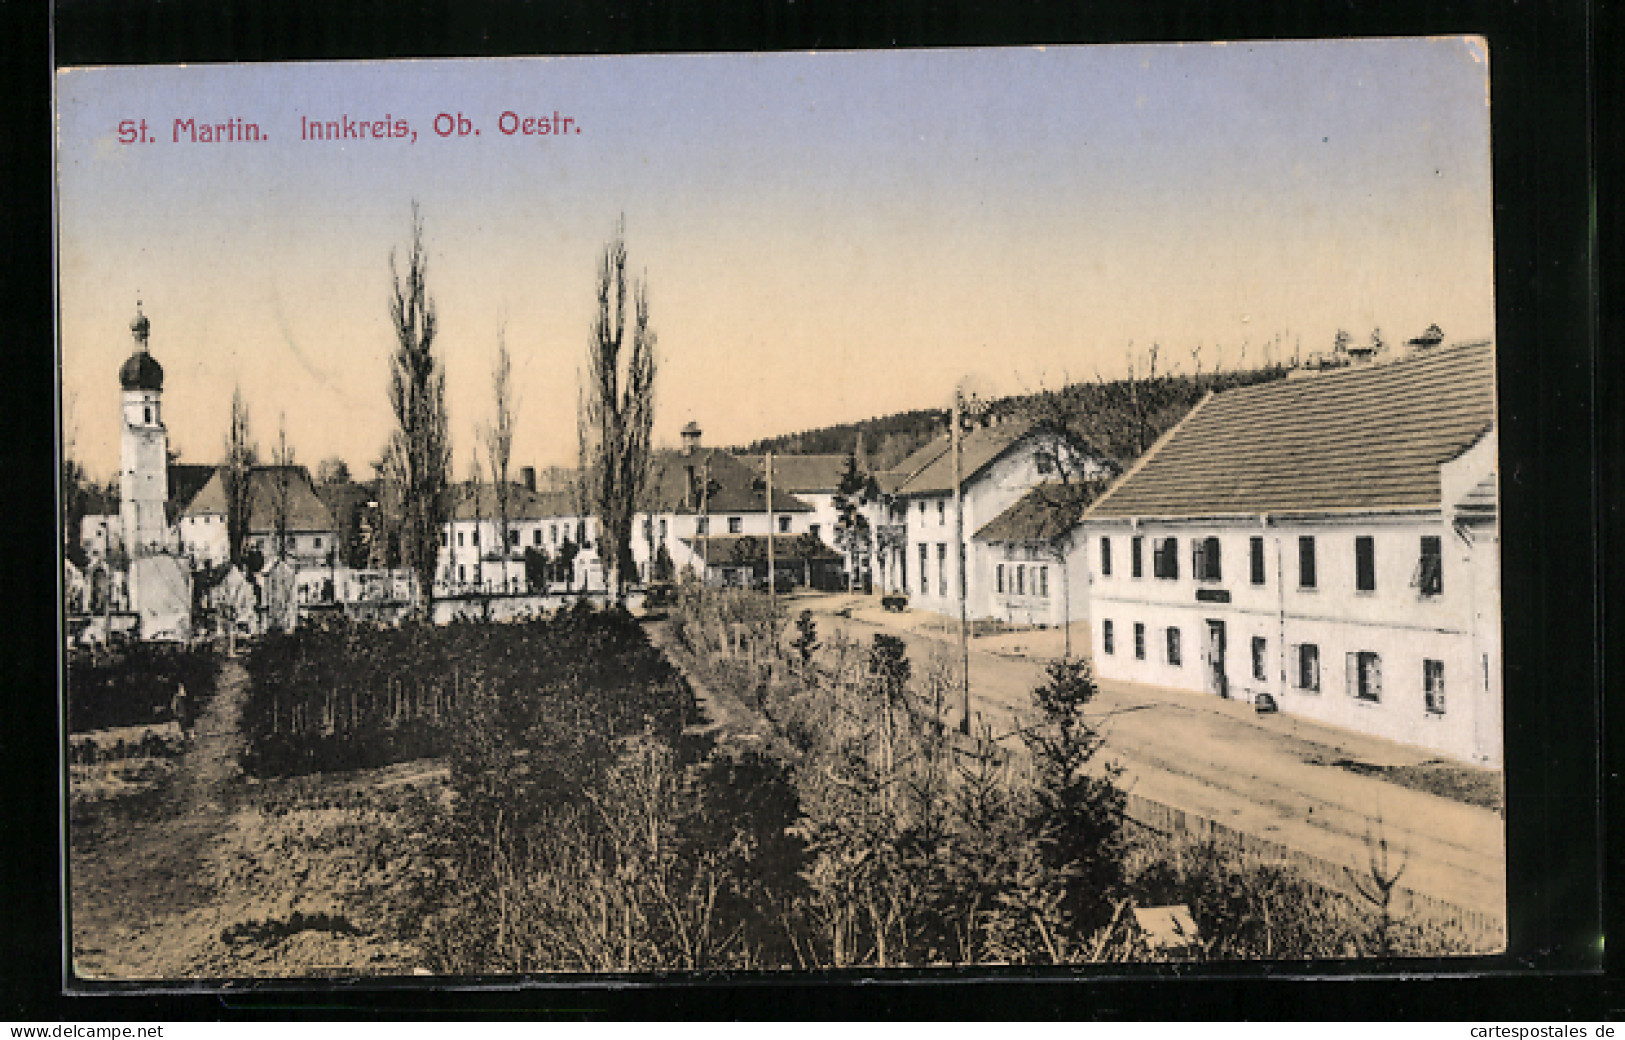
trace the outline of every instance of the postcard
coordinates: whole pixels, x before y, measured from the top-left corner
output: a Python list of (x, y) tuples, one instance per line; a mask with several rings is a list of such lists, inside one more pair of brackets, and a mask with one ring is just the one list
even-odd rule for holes
[(56, 75), (68, 961), (73, 982), (961, 969), (992, 964), (1072, 972), (1151, 962), (1371, 960), (1495, 953), (1506, 947), (1498, 457), (1488, 52), (1482, 38), (1449, 37), (1208, 44), (61, 68)]

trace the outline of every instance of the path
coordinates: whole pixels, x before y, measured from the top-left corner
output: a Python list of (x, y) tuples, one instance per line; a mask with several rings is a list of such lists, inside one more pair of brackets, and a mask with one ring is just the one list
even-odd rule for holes
[[(1366, 832), (1379, 818), (1385, 838), (1406, 852), (1405, 887), (1504, 920), (1505, 832), (1500, 813), (1337, 767), (1338, 759), (1377, 765), (1414, 765), (1430, 760), (1429, 752), (1285, 714), (1259, 715), (1246, 705), (1186, 691), (1102, 680), (1096, 709), (1103, 715), (1108, 755), (1125, 767), (1124, 785), (1144, 797), (1203, 816), (1337, 864), (1360, 868), (1367, 862)], [(1048, 658), (1059, 654), (1062, 632), (1010, 633), (973, 639), (970, 657), (972, 709), (998, 720), (1025, 706)], [(958, 653), (957, 632), (923, 611), (889, 615), (861, 597), (800, 598), (791, 609), (813, 609), (822, 632), (840, 629), (865, 643), (879, 630), (903, 637), (917, 662), (940, 647)], [(1074, 626), (1075, 652), (1087, 653), (1087, 625)]]
[(208, 870), (209, 849), (227, 827), (240, 747), (238, 721), (248, 680), (241, 662), (232, 658), (222, 665), (215, 695), (196, 723), (193, 738), (169, 782), (152, 791), (89, 811), (77, 811), (70, 824), (70, 872), (73, 958), (77, 973), (84, 978), (172, 978), (185, 974), (187, 961), (177, 924), (213, 904), (217, 896)]

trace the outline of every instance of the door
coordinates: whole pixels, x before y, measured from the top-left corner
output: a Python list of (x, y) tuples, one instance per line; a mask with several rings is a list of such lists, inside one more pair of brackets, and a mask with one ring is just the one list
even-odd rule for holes
[(1207, 668), (1207, 692), (1228, 698), (1228, 684), (1225, 669), (1225, 655), (1226, 643), (1225, 626), (1223, 620), (1209, 619), (1205, 622), (1207, 626), (1207, 641), (1204, 654)]

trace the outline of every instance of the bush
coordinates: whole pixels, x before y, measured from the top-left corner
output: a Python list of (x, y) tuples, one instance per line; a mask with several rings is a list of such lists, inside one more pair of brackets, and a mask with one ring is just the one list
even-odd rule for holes
[(66, 666), (66, 695), (69, 732), (78, 732), (167, 721), (177, 686), (184, 685), (193, 704), (194, 717), (205, 708), (214, 695), (219, 660), (211, 649), (133, 642), (118, 650), (70, 653)]

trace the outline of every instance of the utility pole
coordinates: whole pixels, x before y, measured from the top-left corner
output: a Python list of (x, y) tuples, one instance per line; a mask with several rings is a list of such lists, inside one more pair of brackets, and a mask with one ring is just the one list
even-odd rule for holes
[(952, 406), (950, 434), (956, 522), (956, 539), (958, 566), (959, 630), (961, 649), (964, 699), (961, 733), (969, 735), (971, 726), (967, 608), (966, 555), (964, 536), (964, 513), (961, 452), (962, 446), (960, 430), (961, 418), (961, 391), (956, 387)]
[(709, 454), (702, 465), (701, 506), (701, 515), (704, 534), (701, 542), (702, 556), (702, 594), (709, 581), (709, 544), (711, 537), (708, 508), (709, 470)]
[(766, 498), (768, 526), (767, 539), (767, 571), (770, 602), (770, 618), (776, 609), (776, 591), (774, 553), (774, 536), (775, 518), (773, 506), (773, 455), (770, 451), (766, 455)]

